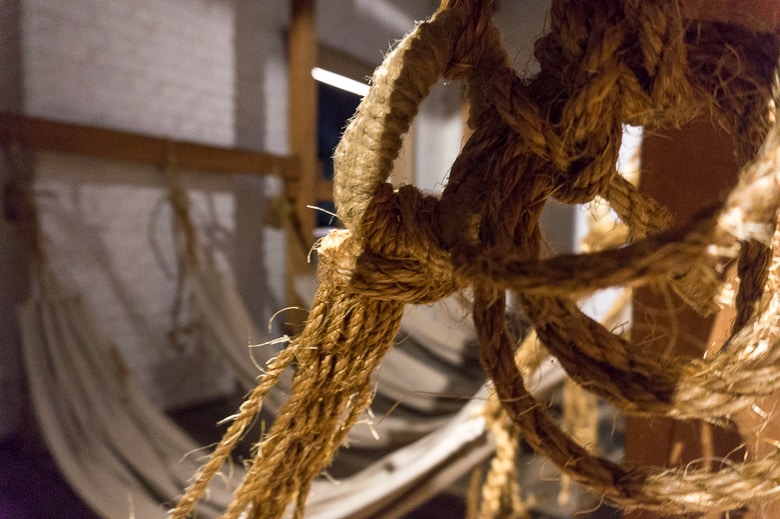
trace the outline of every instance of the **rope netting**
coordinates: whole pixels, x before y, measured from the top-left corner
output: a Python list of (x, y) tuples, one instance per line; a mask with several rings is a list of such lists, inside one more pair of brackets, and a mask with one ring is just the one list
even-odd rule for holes
[[(512, 290), (542, 343), (579, 385), (627, 413), (716, 421), (751, 406), (758, 398), (780, 389), (780, 350), (772, 336), (778, 309), (775, 228), (780, 190), (780, 133), (774, 125), (774, 98), (780, 41), (774, 33), (757, 33), (733, 24), (685, 20), (678, 0), (554, 0), (550, 15), (551, 30), (535, 44), (540, 73), (529, 80), (516, 76), (492, 21), (490, 1), (444, 0), (432, 19), (420, 24), (386, 58), (335, 153), (334, 195), (344, 230), (333, 231), (317, 245), (319, 287), (304, 331), (282, 352), (237, 413), (223, 439), (174, 512), (173, 517), (186, 517), (259, 410), (263, 399), (285, 368), (295, 365), (292, 394), (261, 443), (225, 517), (280, 517), (292, 502), (300, 518), (313, 480), (326, 466), (372, 398), (371, 375), (394, 341), (404, 305), (434, 302), (460, 289), (471, 292), (483, 366), (508, 416), (518, 425), (524, 439), (570, 477), (624, 508), (645, 508), (668, 514), (733, 510), (749, 502), (780, 498), (780, 452), (757, 461), (725, 464), (712, 471), (695, 467), (628, 469), (592, 454), (563, 432), (546, 408), (529, 394), (514, 358), (518, 337), (513, 337), (506, 323), (506, 292)], [(724, 202), (680, 228), (668, 230), (666, 212), (615, 171), (624, 123), (654, 129), (680, 124), (707, 115), (732, 135), (742, 173)], [(721, 351), (704, 359), (658, 358), (637, 349), (581, 312), (575, 301), (588, 293), (610, 286), (672, 286), (695, 310), (714, 312), (727, 263), (737, 258), (740, 281), (736, 322)], [(395, 190), (386, 180), (421, 101), (440, 77), (465, 83), (473, 132), (452, 167), (444, 193), (436, 199), (408, 185)], [(548, 200), (583, 203), (601, 197), (629, 228), (630, 245), (591, 253), (541, 258), (540, 212)]]

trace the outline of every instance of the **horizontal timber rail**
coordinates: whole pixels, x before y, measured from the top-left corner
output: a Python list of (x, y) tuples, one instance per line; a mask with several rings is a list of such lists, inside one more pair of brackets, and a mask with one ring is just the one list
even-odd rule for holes
[(218, 147), (123, 131), (29, 117), (14, 113), (0, 112), (0, 143), (17, 143), (28, 148), (82, 155), (107, 159), (165, 166), (173, 163), (180, 167), (224, 173), (244, 173), (260, 175), (278, 175), (283, 177), (288, 184), (294, 184), (298, 178), (299, 160), (292, 156), (282, 156), (245, 149)]

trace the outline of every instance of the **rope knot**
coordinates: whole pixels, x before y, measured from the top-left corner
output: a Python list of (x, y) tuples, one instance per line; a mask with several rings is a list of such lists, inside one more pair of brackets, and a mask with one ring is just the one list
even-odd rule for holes
[(436, 221), (437, 198), (423, 194), (412, 186), (403, 186), (395, 192), (391, 184), (385, 183), (380, 186), (365, 211), (357, 232), (335, 230), (320, 242), (317, 249), (321, 260), (319, 281), (324, 284), (336, 283), (346, 290), (373, 299), (398, 301), (410, 304), (433, 302), (446, 296), (455, 290), (452, 265), (448, 254), (439, 243)]

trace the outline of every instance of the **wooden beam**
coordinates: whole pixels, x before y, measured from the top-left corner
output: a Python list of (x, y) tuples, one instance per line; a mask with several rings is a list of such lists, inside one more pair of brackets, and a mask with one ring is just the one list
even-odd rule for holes
[(289, 58), (289, 139), (291, 152), (300, 158), (300, 174), (295, 185), (294, 193), (296, 214), (302, 231), (308, 240), (312, 240), (315, 218), (314, 212), (306, 206), (316, 203), (315, 195), (318, 177), (317, 140), (317, 92), (316, 83), (311, 75), (311, 71), (317, 64), (317, 38), (314, 0), (292, 0), (291, 5), (291, 17), (288, 46)]
[(293, 281), (296, 276), (311, 274), (311, 265), (307, 263), (306, 250), (314, 243), (315, 212), (306, 206), (316, 205), (320, 171), (317, 155), (317, 86), (310, 72), (317, 64), (317, 38), (315, 8), (315, 0), (292, 0), (288, 41), (289, 141), (291, 153), (300, 158), (299, 178), (293, 183), (288, 183), (288, 197), (292, 200), (297, 226), (297, 236), (288, 236), (287, 305), (309, 306), (310, 301), (302, 301), (296, 295)]
[(0, 142), (7, 143), (16, 142), (27, 148), (162, 166), (174, 164), (178, 167), (205, 170), (222, 173), (245, 173), (261, 175), (279, 175), (292, 182), (297, 178), (299, 160), (294, 157), (276, 155), (243, 149), (227, 148), (157, 137), (136, 133), (42, 119), (4, 112), (0, 112)]
[(333, 197), (333, 182), (324, 178), (318, 180), (316, 190), (316, 199), (319, 201), (332, 201)]

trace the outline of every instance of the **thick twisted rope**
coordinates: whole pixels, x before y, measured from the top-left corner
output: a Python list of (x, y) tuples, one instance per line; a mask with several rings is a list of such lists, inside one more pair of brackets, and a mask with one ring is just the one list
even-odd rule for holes
[[(318, 245), (320, 285), (304, 332), (292, 342), (244, 405), (220, 445), (175, 510), (174, 517), (186, 517), (258, 409), (264, 394), (287, 365), (297, 366), (291, 397), (264, 438), (226, 516), (280, 517), (291, 502), (300, 518), (312, 480), (324, 469), (371, 398), (370, 376), (390, 347), (405, 304), (435, 301), (458, 289), (472, 289), (482, 362), (504, 407), (531, 446), (558, 464), (569, 476), (627, 508), (642, 507), (670, 513), (735, 509), (750, 499), (774, 498), (780, 493), (780, 455), (711, 472), (694, 468), (629, 470), (592, 455), (565, 434), (526, 390), (513, 358), (516, 341), (506, 329), (504, 301), (506, 288), (515, 291), (542, 342), (578, 383), (628, 412), (715, 420), (750, 406), (756, 398), (780, 389), (780, 349), (770, 342), (779, 300), (765, 285), (775, 283), (769, 262), (780, 194), (780, 138), (769, 111), (779, 38), (717, 23), (688, 24), (676, 0), (555, 0), (551, 13), (552, 31), (535, 45), (541, 71), (531, 80), (516, 78), (491, 19), (490, 1), (444, 0), (438, 12), (401, 42), (374, 75), (373, 84), (336, 151), (334, 195), (345, 230), (332, 233)], [(665, 231), (665, 210), (642, 196), (614, 171), (624, 122), (657, 128), (682, 123), (707, 112), (734, 136), (738, 157), (747, 166), (725, 203), (680, 229)], [(608, 285), (673, 285), (697, 310), (712, 311), (725, 263), (738, 256), (741, 279), (736, 326), (723, 351), (705, 360), (659, 359), (642, 354), (576, 309), (574, 298)], [(465, 81), (474, 132), (455, 162), (441, 199), (424, 196), (409, 186), (396, 191), (385, 182), (421, 100), (440, 76)], [(549, 198), (579, 204), (599, 196), (610, 204), (629, 227), (635, 242), (627, 248), (540, 260), (539, 212)]]

